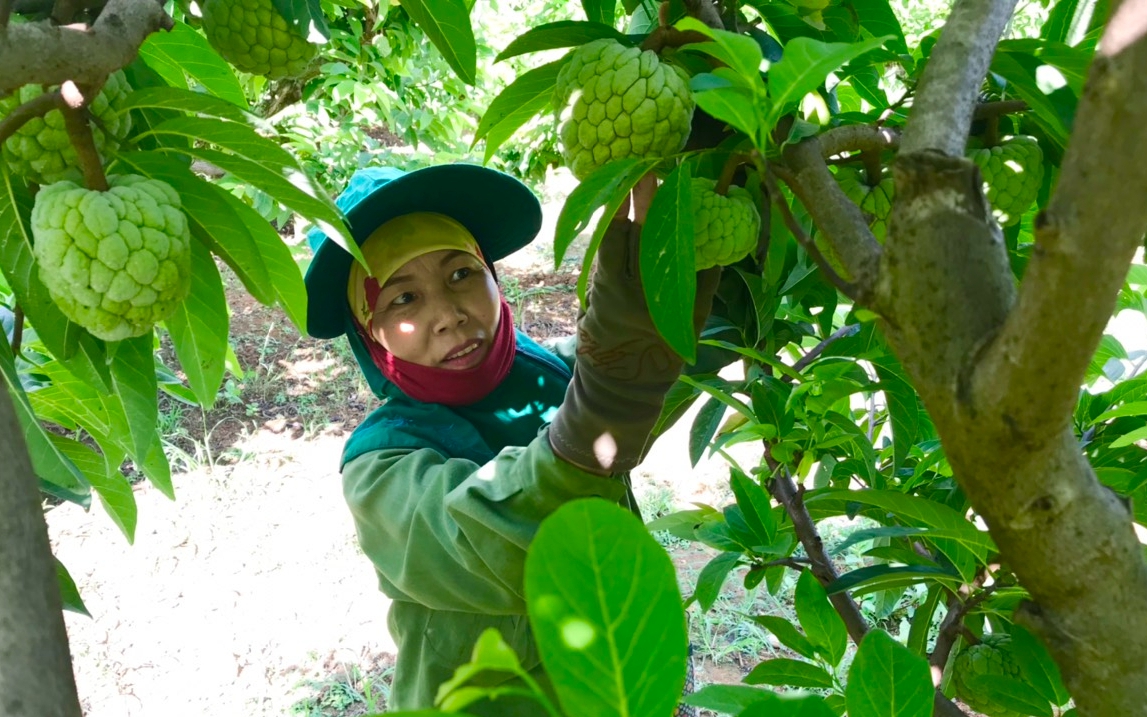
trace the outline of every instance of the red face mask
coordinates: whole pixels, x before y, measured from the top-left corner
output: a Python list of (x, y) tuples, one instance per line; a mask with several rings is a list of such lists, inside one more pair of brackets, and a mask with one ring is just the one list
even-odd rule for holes
[(374, 362), (384, 376), (408, 396), (420, 402), (441, 404), (449, 406), (463, 406), (475, 403), (486, 397), (497, 387), (510, 371), (516, 353), (516, 336), (511, 308), (503, 297), (501, 304), (499, 324), (488, 354), (476, 368), (462, 370), (455, 370), (424, 366), (397, 358), (377, 342), (355, 321), (356, 329), (367, 347)]

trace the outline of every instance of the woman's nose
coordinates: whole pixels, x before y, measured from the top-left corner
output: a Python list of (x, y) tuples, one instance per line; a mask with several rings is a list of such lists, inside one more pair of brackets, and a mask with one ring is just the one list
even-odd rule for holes
[(466, 323), (468, 315), (459, 300), (444, 297), (436, 306), (435, 331), (441, 333), (455, 328)]

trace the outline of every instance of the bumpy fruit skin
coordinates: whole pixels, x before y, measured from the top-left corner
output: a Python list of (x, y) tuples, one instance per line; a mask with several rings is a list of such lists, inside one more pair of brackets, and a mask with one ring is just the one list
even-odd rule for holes
[(970, 684), (973, 677), (985, 675), (994, 675), (1020, 679), (1021, 671), (1011, 653), (1011, 640), (1008, 634), (988, 634), (982, 643), (968, 647), (960, 652), (954, 664), (952, 678), (957, 696), (971, 708), (989, 717), (1024, 717), (1024, 715), (997, 704)]
[(226, 59), (240, 70), (275, 80), (300, 76), (317, 52), (317, 47), (307, 41), (303, 35), (289, 27), (285, 19), (274, 7), (271, 0), (207, 0), (203, 5), (203, 29), (212, 46)]
[(654, 52), (627, 47), (612, 39), (599, 39), (586, 44), (575, 52), (558, 75), (553, 106), (562, 109), (562, 122), (559, 132), (565, 162), (575, 176), (581, 180), (609, 161), (630, 157), (650, 158), (670, 155), (683, 149), (690, 132), (694, 103), (685, 73), (676, 67), (662, 63)]
[(1029, 136), (1015, 136), (1004, 140), (1001, 144), (991, 148), (973, 149), (967, 156), (979, 167), (983, 176), (986, 194), (997, 220), (1003, 227), (1017, 223), (1035, 200), (1043, 179), (1043, 155), (1036, 139)]
[(883, 242), (886, 237), (894, 193), (894, 181), (891, 176), (884, 178), (874, 187), (867, 183), (864, 172), (846, 167), (842, 167), (837, 170), (836, 179), (844, 193), (866, 213), (871, 217), (869, 226), (877, 240)]
[(155, 323), (166, 318), (187, 295), (190, 287), (190, 233), (178, 194), (167, 183), (135, 175), (111, 176), (107, 192), (92, 191), (66, 181), (43, 187), (37, 195), (32, 213), (34, 249), (40, 276), (53, 299), (67, 317), (103, 340), (115, 341), (147, 333)]
[[(78, 180), (81, 176), (76, 153), (65, 128), (63, 115), (57, 110), (52, 110), (42, 117), (32, 119), (15, 132), (4, 144), (2, 154), (10, 172), (36, 184), (46, 184), (67, 179)], [(115, 114), (119, 103), (131, 90), (123, 71), (117, 71), (110, 75), (102, 90), (88, 107), (99, 122), (93, 124), (92, 131), (97, 150), (103, 155), (110, 142), (103, 128), (118, 138), (124, 138), (130, 129), (131, 123), (130, 113)], [(17, 107), (43, 94), (43, 88), (38, 85), (25, 85), (12, 95), (0, 100), (0, 117), (4, 117)]]
[(760, 227), (760, 216), (753, 198), (745, 188), (731, 185), (724, 197), (715, 191), (716, 181), (703, 178), (694, 178), (692, 182), (696, 261), (696, 267), (698, 271), (715, 266), (725, 266), (740, 260), (754, 250), (758, 242)]

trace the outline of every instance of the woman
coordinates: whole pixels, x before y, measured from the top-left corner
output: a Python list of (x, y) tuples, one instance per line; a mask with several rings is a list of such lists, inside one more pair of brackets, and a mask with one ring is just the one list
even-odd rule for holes
[[(585, 312), (579, 317), (577, 338), (547, 350), (513, 327), (511, 310), (498, 289), (492, 264), (529, 243), (541, 227), (541, 207), (531, 192), (514, 178), (480, 166), (458, 164), (432, 167), (408, 173), (383, 167), (358, 171), (338, 200), (369, 267), (369, 272), (320, 232), (309, 237), (316, 256), (307, 272), (308, 332), (319, 339), (346, 335), (373, 391), (386, 401), (353, 432), (342, 455), (343, 487), (362, 549), (374, 565), (382, 591), (393, 600), (388, 625), (399, 650), (390, 707), (407, 710), (431, 708), (437, 689), (468, 657), (479, 635), (490, 626), (498, 629), (523, 662), (546, 685), (526, 616), (523, 577), (526, 549), (540, 522), (567, 501), (596, 495), (638, 511), (626, 475), (644, 455), (666, 394), (683, 364), (653, 328), (637, 274), (637, 238), (657, 180), (644, 178), (633, 194), (634, 221), (628, 220), (628, 202), (612, 221), (601, 245)], [(468, 708), (474, 715), (536, 715), (536, 704), (505, 700)], [(718, 271), (700, 274), (695, 322), (699, 328), (711, 307)]]

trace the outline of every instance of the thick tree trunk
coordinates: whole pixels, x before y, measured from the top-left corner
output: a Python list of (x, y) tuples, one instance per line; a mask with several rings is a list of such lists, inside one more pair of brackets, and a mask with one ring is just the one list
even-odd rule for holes
[(79, 717), (81, 713), (72, 669), (60, 595), (36, 481), (18, 422), (6, 389), (0, 384), (0, 715), (7, 717)]

